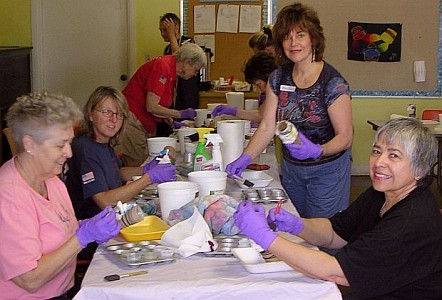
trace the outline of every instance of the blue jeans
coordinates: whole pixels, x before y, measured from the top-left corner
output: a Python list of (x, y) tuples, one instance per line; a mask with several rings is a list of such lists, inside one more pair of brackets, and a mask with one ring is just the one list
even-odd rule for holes
[(350, 192), (351, 168), (351, 163), (350, 150), (347, 150), (342, 156), (335, 160), (324, 164), (309, 166), (304, 166), (294, 165), (284, 159), (281, 166), (282, 176), (282, 184), (301, 217), (311, 218), (316, 217), (331, 217), (336, 213), (347, 208), (349, 204)]

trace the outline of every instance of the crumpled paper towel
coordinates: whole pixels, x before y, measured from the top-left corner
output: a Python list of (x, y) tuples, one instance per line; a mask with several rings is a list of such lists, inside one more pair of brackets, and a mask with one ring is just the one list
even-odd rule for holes
[(214, 240), (210, 229), (208, 225), (201, 214), (195, 206), (193, 206), (193, 214), (188, 218), (176, 224), (168, 229), (163, 235), (161, 239), (161, 244), (163, 245), (177, 248), (177, 252), (184, 257), (187, 257), (199, 252), (211, 252), (209, 241), (217, 246)]

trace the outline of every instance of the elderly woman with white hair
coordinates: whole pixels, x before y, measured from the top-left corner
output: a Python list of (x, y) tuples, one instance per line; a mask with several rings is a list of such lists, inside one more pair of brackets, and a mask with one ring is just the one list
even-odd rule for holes
[(108, 206), (94, 216), (79, 223), (76, 218), (68, 192), (64, 184), (58, 176), (61, 173), (66, 160), (72, 156), (71, 143), (74, 135), (73, 124), (83, 115), (71, 99), (63, 96), (37, 92), (19, 98), (10, 108), (6, 117), (7, 124), (10, 129), (19, 148), (19, 153), (0, 167), (0, 173), (0, 290), (2, 299), (68, 299), (66, 293), (74, 284), (74, 274), (77, 254), (91, 242), (104, 243), (119, 233), (120, 226), (112, 209)]
[[(336, 214), (330, 218), (300, 218), (282, 209), (278, 214), (271, 208), (267, 219), (264, 214), (264, 208), (248, 202), (241, 203), (234, 217), (235, 223), (242, 231), (265, 249), (268, 250), (295, 269), (311, 277), (334, 282), (344, 286), (350, 286), (352, 293), (352, 299), (442, 299), (442, 220), (436, 200), (429, 188), (432, 179), (431, 170), (436, 160), (437, 152), (437, 141), (430, 131), (416, 119), (408, 118), (390, 120), (376, 132), (369, 160), (369, 168), (372, 186), (363, 193), (345, 210)], [(275, 223), (277, 230), (296, 235), (315, 245), (338, 250), (334, 256), (325, 252), (307, 248), (283, 238), (269, 228), (269, 222)]]
[[(193, 120), (197, 114), (193, 108), (189, 108), (181, 110), (172, 109), (174, 94), (178, 77), (182, 78), (186, 80), (192, 78), (198, 73), (200, 69), (206, 66), (206, 56), (202, 48), (195, 44), (188, 43), (183, 45), (172, 55), (165, 55), (152, 59), (141, 66), (132, 77), (123, 91), (129, 106), (130, 111), (134, 114), (136, 120), (129, 119), (127, 128), (124, 136), (130, 138), (134, 136), (140, 136), (140, 131), (144, 131), (146, 137), (156, 136), (157, 123), (165, 121), (171, 125), (179, 128), (181, 126), (180, 122), (173, 121), (173, 119), (188, 119)], [(115, 148), (117, 151), (121, 151), (124, 155), (132, 158), (130, 165), (134, 166), (142, 162), (143, 158), (136, 152), (145, 146), (145, 140), (140, 138), (138, 144), (135, 140), (130, 142), (136, 146), (131, 146), (127, 139), (123, 138), (123, 143)]]

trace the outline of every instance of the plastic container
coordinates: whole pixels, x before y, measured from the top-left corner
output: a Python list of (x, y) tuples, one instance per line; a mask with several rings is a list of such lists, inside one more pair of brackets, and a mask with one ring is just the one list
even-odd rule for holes
[(143, 221), (137, 223), (130, 226), (124, 228), (120, 230), (120, 234), (125, 240), (129, 242), (133, 242), (151, 240), (159, 240), (167, 229), (170, 227), (156, 216), (152, 215), (148, 215), (150, 216), (145, 216)]
[(152, 137), (154, 138), (149, 138), (147, 139), (149, 155), (150, 159), (154, 158), (154, 157), (159, 155), (162, 150), (167, 146), (170, 146), (176, 149), (176, 142), (177, 144), (176, 138), (166, 137)]
[(176, 182), (169, 182), (158, 184), (157, 188), (158, 190), (160, 202), (161, 216), (162, 219), (167, 222), (169, 214), (171, 210), (178, 209), (197, 198), (198, 198), (199, 194), (199, 184), (192, 182), (178, 181)]
[(195, 171), (189, 173), (188, 177), (190, 181), (198, 184), (200, 188), (199, 187), (200, 196), (202, 197), (210, 195), (221, 195), (225, 193), (226, 188), (227, 176), (227, 172), (215, 171)]
[[(178, 129), (178, 134), (180, 149), (181, 154), (184, 154), (185, 152), (185, 143), (190, 141), (188, 137), (190, 135), (197, 133), (196, 129), (195, 128), (186, 127)], [(194, 153), (193, 151), (192, 153)]]

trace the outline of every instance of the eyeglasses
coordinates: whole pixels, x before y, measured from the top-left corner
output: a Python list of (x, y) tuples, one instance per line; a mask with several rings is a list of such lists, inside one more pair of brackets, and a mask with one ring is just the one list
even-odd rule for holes
[(116, 118), (120, 120), (126, 119), (125, 118), (125, 114), (122, 112), (113, 112), (113, 111), (109, 109), (104, 109), (100, 110), (98, 109), (94, 109), (97, 111), (101, 112), (104, 117), (113, 117), (113, 115), (116, 115)]

